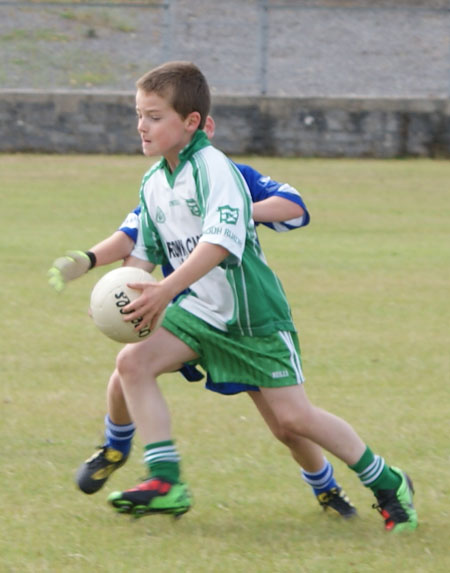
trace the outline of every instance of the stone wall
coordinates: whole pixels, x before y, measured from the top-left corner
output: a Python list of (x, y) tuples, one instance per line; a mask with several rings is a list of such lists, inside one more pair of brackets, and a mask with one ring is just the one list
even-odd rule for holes
[[(450, 157), (450, 104), (448, 99), (287, 98), (263, 97), (213, 96), (213, 113), (217, 128), (214, 144), (227, 153), (235, 155), (255, 154), (291, 157), (300, 156), (341, 157), (372, 157), (383, 158), (413, 156), (426, 157)], [(97, 153), (133, 154), (141, 152), (134, 109), (134, 92), (3, 90), (0, 94), (0, 152)]]

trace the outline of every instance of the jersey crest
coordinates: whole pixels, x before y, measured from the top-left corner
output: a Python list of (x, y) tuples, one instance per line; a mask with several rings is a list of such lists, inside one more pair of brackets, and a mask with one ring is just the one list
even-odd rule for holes
[(201, 214), (200, 208), (196, 200), (194, 199), (189, 199), (185, 201), (190, 210), (193, 216), (200, 216)]
[(229, 204), (224, 206), (218, 207), (218, 209), (220, 216), (220, 222), (223, 223), (231, 224), (235, 225), (237, 223), (239, 216), (239, 208), (232, 208)]
[(156, 221), (159, 223), (164, 223), (166, 219), (166, 218), (163, 211), (162, 211), (160, 207), (158, 207), (156, 213)]

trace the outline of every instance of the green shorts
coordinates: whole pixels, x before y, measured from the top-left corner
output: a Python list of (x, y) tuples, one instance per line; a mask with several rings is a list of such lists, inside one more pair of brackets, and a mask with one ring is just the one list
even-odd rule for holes
[(263, 337), (235, 336), (215, 328), (177, 305), (172, 305), (167, 310), (162, 325), (191, 348), (199, 356), (190, 364), (199, 364), (208, 372), (215, 383), (239, 382), (257, 387), (278, 387), (295, 385), (303, 383), (304, 379), (302, 371), (298, 338), (295, 332), (279, 332)]

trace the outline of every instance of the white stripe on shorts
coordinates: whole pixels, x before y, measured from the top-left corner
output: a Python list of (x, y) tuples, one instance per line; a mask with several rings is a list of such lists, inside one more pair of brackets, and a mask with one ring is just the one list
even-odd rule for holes
[(304, 382), (304, 378), (301, 366), (301, 362), (294, 344), (291, 333), (287, 331), (279, 331), (279, 335), (288, 348), (290, 353), (290, 360), (291, 364), (296, 376), (297, 383), (300, 384)]

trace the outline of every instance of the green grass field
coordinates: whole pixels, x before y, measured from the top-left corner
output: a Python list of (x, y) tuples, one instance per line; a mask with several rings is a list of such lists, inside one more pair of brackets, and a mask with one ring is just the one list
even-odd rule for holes
[(145, 472), (141, 462), (141, 445), (137, 439), (131, 460), (93, 497), (79, 493), (73, 483), (74, 470), (102, 439), (106, 383), (120, 346), (98, 333), (87, 315), (90, 290), (105, 269), (96, 269), (58, 295), (47, 285), (46, 273), (53, 259), (69, 249), (85, 249), (112, 232), (137, 202), (137, 191), (148, 160), (138, 157), (3, 155), (0, 159), (2, 293), (1, 380), (1, 461), (0, 572), (71, 572), (121, 573), (154, 571), (191, 573), (366, 572), (378, 571), (449, 572), (448, 543), (449, 495), (448, 433), (449, 333), (449, 202), (450, 163), (444, 161), (298, 160), (239, 158), (279, 180), (288, 181), (302, 191), (312, 215), (310, 227), (283, 235), (262, 229), (259, 235), (268, 259), (283, 280), (299, 330), (309, 398), (350, 421), (378, 454), (407, 470), (414, 479), (420, 526), (415, 533), (398, 536), (385, 534), (380, 516), (371, 508), (372, 496), (343, 464), (331, 457), (338, 477), (359, 510), (360, 518), (348, 523), (322, 513), (283, 446), (272, 438), (247, 396), (222, 397), (204, 390), (201, 383), (187, 384), (176, 374), (161, 379), (173, 415), (175, 436), (184, 461), (183, 468), (196, 500), (193, 510), (177, 522), (163, 515), (134, 521), (114, 514), (104, 501), (111, 490), (133, 485)]

